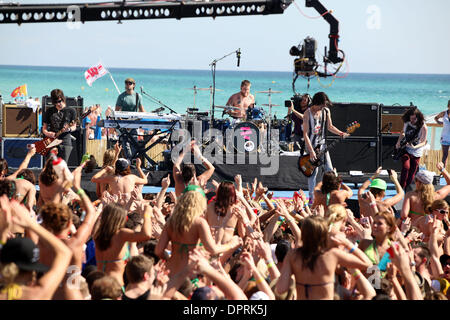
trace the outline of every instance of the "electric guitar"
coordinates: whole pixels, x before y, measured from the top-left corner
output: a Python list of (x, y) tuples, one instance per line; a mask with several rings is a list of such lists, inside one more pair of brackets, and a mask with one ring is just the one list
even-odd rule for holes
[[(337, 143), (342, 140), (335, 140), (329, 145), (325, 145), (325, 148), (322, 150), (320, 150), (320, 146), (315, 147), (316, 157), (316, 161), (311, 161), (309, 154), (300, 157), (299, 162), (299, 167), (301, 172), (307, 177), (311, 177), (315, 169), (323, 163), (321, 159), (324, 154), (329, 150), (333, 148)], [(351, 134), (358, 128), (361, 127), (359, 123), (355, 121), (350, 124), (346, 126), (346, 133)]]
[(391, 156), (393, 160), (397, 161), (398, 160), (406, 153), (406, 146), (408, 143), (408, 142), (405, 137), (400, 142), (400, 146), (397, 150), (395, 147)]
[(81, 119), (81, 121), (85, 118), (92, 112), (98, 108), (98, 106), (93, 107), (95, 108), (91, 108), (80, 116), (80, 119), (75, 120), (69, 123), (66, 123), (63, 128), (56, 133), (54, 138), (46, 137), (45, 137), (41, 140), (34, 143), (34, 145), (36, 149), (36, 153), (42, 155), (42, 156), (46, 156), (51, 149), (56, 146), (62, 143), (62, 140), (57, 139), (60, 135), (68, 131), (67, 130), (67, 129), (75, 124), (78, 124)]

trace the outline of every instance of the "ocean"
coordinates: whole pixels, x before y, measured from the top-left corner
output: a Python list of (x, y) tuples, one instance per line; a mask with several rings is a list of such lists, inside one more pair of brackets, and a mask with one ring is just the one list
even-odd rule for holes
[[(295, 88), (298, 93), (308, 92), (312, 95), (319, 91), (325, 91), (333, 102), (356, 102), (408, 106), (413, 102), (426, 116), (445, 110), (450, 96), (450, 75), (446, 74), (435, 75), (429, 74), (390, 74), (342, 73), (336, 78), (312, 78), (308, 89), (306, 80), (299, 77), (295, 83)], [(0, 92), (4, 103), (14, 100), (10, 95), (13, 90), (20, 85), (27, 84), (29, 97), (40, 97), (50, 94), (51, 89), (58, 88), (63, 90), (66, 96), (75, 97), (80, 96), (84, 98), (84, 106), (100, 104), (104, 112), (108, 105), (114, 108), (118, 93), (109, 74), (97, 80), (89, 88), (83, 74), (89, 68), (73, 67), (18, 66), (0, 65)], [(210, 111), (211, 95), (209, 90), (199, 90), (195, 96), (192, 87), (207, 88), (213, 85), (212, 70), (178, 70), (110, 68), (109, 71), (121, 92), (124, 91), (124, 78), (133, 77), (136, 81), (136, 88), (138, 92), (144, 91), (144, 107), (146, 111), (151, 111), (161, 106), (157, 101), (184, 115), (187, 108), (197, 107), (201, 112)], [(241, 81), (246, 78), (252, 82), (251, 93), (255, 95), (256, 105), (261, 106), (269, 103), (269, 95), (257, 92), (270, 90), (282, 92), (271, 94), (271, 104), (279, 105), (273, 107), (272, 113), (279, 118), (286, 115), (287, 110), (284, 106), (284, 101), (292, 97), (294, 92), (292, 85), (293, 77), (292, 72), (236, 71), (225, 71), (218, 69), (215, 76), (216, 89), (215, 106), (224, 106), (230, 95), (239, 91)], [(220, 117), (222, 109), (216, 109), (216, 117)]]

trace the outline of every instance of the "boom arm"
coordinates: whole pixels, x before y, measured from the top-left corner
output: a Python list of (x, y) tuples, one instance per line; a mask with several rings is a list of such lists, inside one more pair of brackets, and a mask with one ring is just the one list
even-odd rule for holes
[(55, 4), (32, 4), (24, 5), (17, 3), (0, 4), (0, 24), (13, 23), (21, 24), (25, 23), (70, 22), (100, 21), (150, 19), (166, 19), (173, 18), (177, 19), (195, 17), (208, 17), (252, 15), (282, 14), (287, 7), (291, 4), (292, 0), (227, 0), (204, 2), (190, 0), (186, 1), (145, 1), (89, 3)]
[(339, 40), (339, 21), (321, 4), (319, 0), (306, 0), (305, 7), (312, 7), (318, 11), (320, 15), (322, 15), (325, 20), (330, 24), (330, 30), (329, 39), (330, 37), (329, 53), (327, 57), (328, 62), (337, 63), (341, 62), (344, 60), (338, 56), (338, 49), (337, 44)]

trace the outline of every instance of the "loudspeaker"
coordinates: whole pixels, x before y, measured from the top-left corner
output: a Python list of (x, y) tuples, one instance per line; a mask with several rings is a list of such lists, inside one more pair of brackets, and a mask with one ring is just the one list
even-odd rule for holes
[(33, 111), (33, 109), (25, 106), (19, 106), (15, 104), (4, 104), (2, 108), (2, 121), (3, 125), (2, 130), (2, 137), (34, 137), (38, 136), (38, 113)]
[(353, 170), (365, 172), (375, 172), (379, 165), (379, 138), (354, 138), (350, 137), (345, 139), (335, 138), (327, 138), (327, 146), (337, 140), (336, 145), (330, 150), (329, 150), (332, 163), (338, 172), (348, 172)]
[(401, 106), (385, 106), (381, 105), (381, 118), (380, 133), (382, 134), (387, 133), (391, 133), (398, 134), (402, 131), (404, 124), (402, 119), (402, 115), (406, 112), (406, 110), (411, 107)]
[(68, 163), (67, 163), (69, 167), (76, 167), (80, 164), (82, 157), (85, 152), (85, 147), (84, 138), (85, 130), (78, 129), (78, 130), (71, 132), (71, 135), (76, 138), (76, 140), (72, 142), (73, 148), (69, 157)]
[(400, 160), (397, 161), (393, 160), (391, 156), (395, 148), (396, 143), (397, 143), (399, 135), (395, 134), (393, 135), (381, 135), (381, 144), (380, 165), (385, 169), (393, 169), (398, 172), (401, 171), (402, 165)]
[[(6, 159), (9, 167), (14, 168), (18, 168), (23, 161), (28, 151), (27, 145), (32, 144), (41, 139), (37, 138), (2, 138), (1, 145), (1, 154), (2, 158)], [(43, 165), (43, 158), (40, 154), (35, 154), (30, 160), (28, 168), (37, 168), (42, 169)]]
[[(352, 135), (352, 137), (369, 137), (374, 138), (379, 136), (379, 117), (380, 105), (377, 103), (334, 103), (330, 108), (332, 122), (334, 126), (343, 131), (345, 131), (346, 127), (353, 122), (356, 121), (361, 125)], [(334, 136), (336, 135), (327, 131), (327, 135)]]

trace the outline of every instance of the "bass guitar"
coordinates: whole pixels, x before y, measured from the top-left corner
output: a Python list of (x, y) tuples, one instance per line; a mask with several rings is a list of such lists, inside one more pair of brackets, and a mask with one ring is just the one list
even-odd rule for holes
[(85, 118), (92, 112), (98, 108), (98, 106), (94, 106), (96, 107), (91, 108), (80, 116), (80, 119), (72, 121), (71, 123), (66, 123), (63, 128), (56, 133), (54, 138), (46, 137), (45, 137), (41, 140), (34, 143), (34, 145), (36, 149), (36, 153), (42, 155), (42, 156), (46, 156), (51, 149), (62, 143), (62, 140), (58, 139), (57, 138), (62, 134), (66, 132), (70, 126), (77, 124)]
[[(337, 143), (342, 140), (336, 140), (329, 145), (326, 145), (324, 149), (320, 151), (320, 146), (315, 147), (316, 157), (316, 161), (311, 161), (309, 154), (300, 157), (299, 162), (299, 167), (301, 172), (307, 177), (311, 177), (315, 169), (322, 164), (322, 158), (325, 153), (329, 150), (333, 148)], [(355, 121), (350, 124), (346, 126), (346, 133), (351, 134), (358, 128), (361, 127), (359, 123)]]

